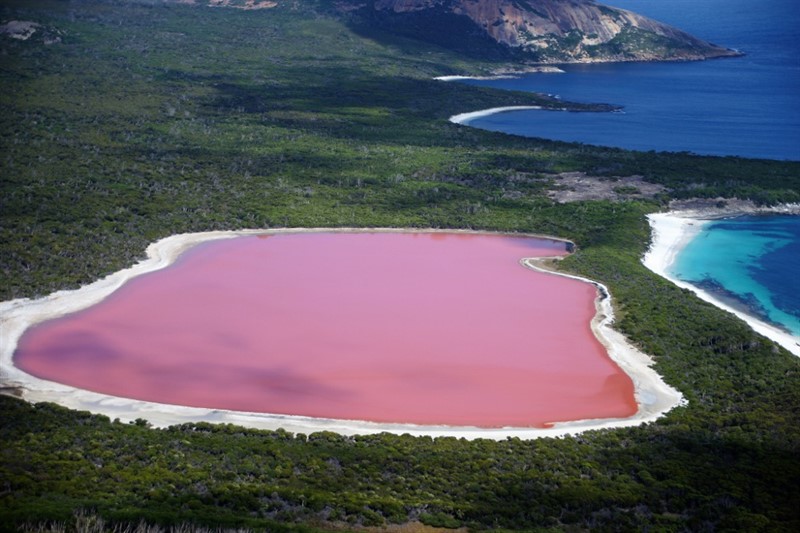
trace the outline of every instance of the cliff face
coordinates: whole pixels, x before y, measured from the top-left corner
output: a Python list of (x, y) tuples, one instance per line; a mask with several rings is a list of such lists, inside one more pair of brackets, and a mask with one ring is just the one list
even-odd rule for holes
[(481, 37), (505, 50), (510, 55), (541, 62), (577, 62), (699, 59), (736, 55), (733, 51), (705, 42), (677, 29), (628, 11), (598, 4), (591, 0), (375, 0), (372, 6), (375, 18), (384, 29), (459, 49), (475, 49), (466, 41)]

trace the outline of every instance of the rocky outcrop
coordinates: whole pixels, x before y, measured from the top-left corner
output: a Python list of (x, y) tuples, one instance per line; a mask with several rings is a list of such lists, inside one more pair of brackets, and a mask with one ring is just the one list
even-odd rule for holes
[(49, 45), (61, 43), (64, 33), (56, 28), (43, 26), (37, 22), (13, 20), (0, 24), (0, 37), (4, 37), (19, 41), (37, 41)]
[[(509, 54), (540, 62), (578, 62), (700, 59), (736, 55), (737, 52), (708, 43), (675, 28), (631, 12), (598, 4), (592, 0), (375, 0), (370, 9), (374, 10), (374, 16), (384, 29), (461, 49), (476, 49), (463, 41), (480, 36), (505, 49)], [(467, 22), (471, 31), (464, 31)]]
[(173, 2), (182, 4), (195, 5), (206, 5), (210, 7), (217, 7), (232, 8), (246, 10), (251, 10), (270, 9), (278, 6), (277, 2), (269, 0), (172, 0)]

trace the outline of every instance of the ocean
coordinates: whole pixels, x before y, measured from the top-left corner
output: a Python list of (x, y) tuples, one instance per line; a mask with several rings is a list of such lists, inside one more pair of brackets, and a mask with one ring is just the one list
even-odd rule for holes
[[(491, 115), (469, 121), (470, 126), (522, 135), (640, 150), (685, 151), (701, 154), (800, 161), (800, 32), (800, 8), (795, 0), (607, 0), (607, 4), (634, 11), (673, 25), (716, 44), (745, 52), (743, 57), (695, 62), (641, 63), (561, 66), (565, 74), (531, 74), (515, 79), (464, 81), (472, 84), (558, 95), (563, 100), (616, 104), (624, 109), (619, 113), (571, 113), (547, 111), (518, 111)], [(669, 274), (693, 284), (740, 310), (800, 337), (800, 216), (744, 217), (710, 222), (679, 254)]]
[(800, 339), (800, 216), (746, 216), (710, 222), (703, 226), (703, 230), (683, 248), (670, 268), (670, 275), (692, 284), (750, 315), (772, 324)]
[(623, 107), (620, 113), (571, 113), (535, 110), (500, 113), (472, 120), (469, 124), (476, 127), (528, 136), (648, 151), (686, 151), (700, 154), (790, 160), (800, 160), (800, 32), (800, 10), (796, 0), (608, 0), (607, 4), (631, 10), (673, 25), (714, 43), (745, 52), (743, 57), (694, 62), (636, 63), (561, 66), (563, 74), (536, 73), (513, 79), (463, 81), (474, 85), (554, 94), (567, 101), (615, 104)]

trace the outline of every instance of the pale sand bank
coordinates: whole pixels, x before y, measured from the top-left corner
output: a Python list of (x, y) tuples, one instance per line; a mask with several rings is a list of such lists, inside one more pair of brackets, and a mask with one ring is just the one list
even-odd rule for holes
[(518, 76), (506, 74), (499, 74), (501, 75), (483, 76), (452, 75), (435, 77), (434, 80), (441, 81), (451, 81), (474, 80), (491, 80), (510, 79), (514, 79), (518, 77)]
[(499, 113), (530, 110), (542, 110), (542, 106), (508, 106), (506, 107), (499, 107), (454, 115), (449, 117), (449, 121), (453, 123), (465, 125), (475, 119), (488, 116)]
[(515, 79), (527, 74), (540, 73), (544, 74), (565, 73), (565, 71), (555, 66), (535, 66), (516, 70), (503, 70), (497, 71), (493, 74), (488, 76), (454, 75), (439, 76), (434, 78), (434, 80), (441, 81), (485, 80)]
[(653, 234), (651, 246), (643, 259), (644, 266), (682, 288), (689, 289), (702, 299), (735, 315), (746, 322), (753, 330), (778, 343), (796, 356), (800, 356), (800, 339), (776, 327), (744, 313), (719, 300), (712, 294), (702, 290), (691, 284), (678, 279), (670, 273), (670, 268), (681, 249), (687, 245), (702, 229), (708, 223), (713, 219), (759, 213), (791, 214), (799, 212), (796, 206), (784, 206), (780, 208), (766, 209), (747, 208), (725, 209), (699, 209), (652, 214), (648, 218)]
[[(682, 395), (662, 381), (659, 375), (649, 367), (653, 360), (631, 346), (622, 335), (612, 329), (613, 313), (609, 294), (605, 286), (583, 278), (568, 276), (597, 286), (602, 296), (596, 303), (598, 313), (592, 323), (592, 329), (617, 363), (633, 379), (639, 412), (632, 417), (621, 419), (598, 419), (557, 423), (549, 428), (490, 428), (391, 424), (240, 412), (162, 404), (116, 397), (78, 389), (33, 377), (13, 366), (13, 356), (18, 340), (26, 329), (40, 322), (68, 314), (98, 303), (133, 277), (163, 268), (174, 262), (183, 251), (200, 242), (257, 234), (316, 232), (362, 232), (437, 231), (445, 233), (480, 233), (454, 230), (340, 229), (321, 228), (317, 229), (251, 230), (174, 235), (148, 246), (146, 259), (136, 265), (73, 291), (60, 291), (38, 300), (21, 299), (0, 303), (0, 385), (6, 390), (19, 390), (24, 399), (31, 402), (49, 401), (74, 409), (98, 413), (127, 422), (141, 417), (159, 427), (191, 422), (229, 423), (261, 429), (284, 429), (291, 432), (309, 433), (319, 431), (331, 431), (345, 435), (368, 434), (384, 432), (422, 436), (452, 436), (470, 439), (481, 438), (500, 440), (507, 437), (532, 438), (561, 436), (596, 429), (634, 426), (657, 419), (673, 408), (685, 404)], [(523, 259), (523, 265), (539, 270), (535, 259)]]

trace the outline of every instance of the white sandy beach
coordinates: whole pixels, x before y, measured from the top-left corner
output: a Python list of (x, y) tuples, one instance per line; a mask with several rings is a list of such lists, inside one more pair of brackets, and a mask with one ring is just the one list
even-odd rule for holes
[(449, 117), (449, 121), (453, 123), (465, 125), (475, 119), (500, 113), (517, 111), (532, 110), (542, 110), (542, 106), (507, 106), (505, 107), (499, 107), (458, 114)]
[(560, 68), (549, 65), (536, 66), (525, 68), (519, 70), (497, 71), (494, 75), (484, 76), (458, 75), (435, 76), (434, 80), (441, 81), (484, 80), (516, 79), (527, 74), (539, 73), (543, 74), (564, 73), (566, 72)]
[(434, 80), (441, 81), (447, 81), (480, 80), (489, 80), (512, 79), (517, 78), (518, 76), (506, 74), (499, 74), (501, 75), (483, 76), (452, 75), (435, 77)]
[[(25, 330), (40, 322), (80, 310), (98, 303), (133, 277), (163, 268), (171, 264), (188, 248), (201, 242), (257, 234), (343, 231), (348, 232), (439, 231), (449, 233), (480, 233), (455, 230), (334, 229), (251, 230), (174, 235), (150, 245), (147, 250), (147, 260), (76, 290), (60, 291), (37, 300), (21, 299), (0, 303), (0, 386), (5, 393), (17, 395), (30, 402), (54, 402), (69, 408), (101, 414), (128, 422), (142, 417), (158, 428), (188, 422), (230, 423), (261, 429), (284, 429), (291, 432), (331, 431), (346, 435), (367, 434), (385, 432), (423, 436), (452, 436), (470, 439), (481, 438), (500, 440), (511, 436), (525, 439), (562, 436), (595, 429), (635, 426), (656, 420), (675, 407), (684, 404), (684, 399), (678, 391), (667, 385), (651, 367), (652, 359), (631, 346), (622, 335), (611, 328), (613, 313), (610, 295), (604, 285), (582, 278), (567, 276), (596, 285), (601, 295), (596, 302), (597, 314), (591, 326), (595, 334), (608, 350), (611, 357), (633, 379), (639, 410), (633, 417), (621, 419), (599, 419), (557, 423), (548, 428), (488, 428), (391, 424), (240, 412), (169, 405), (115, 397), (83, 390), (36, 378), (13, 366), (13, 355), (19, 339)], [(525, 259), (521, 262), (527, 267), (539, 270), (536, 259)]]
[(703, 226), (714, 219), (758, 212), (797, 213), (796, 206), (785, 206), (781, 208), (768, 209), (726, 210), (701, 209), (652, 214), (647, 216), (653, 232), (652, 245), (642, 260), (644, 265), (657, 274), (669, 280), (680, 287), (689, 289), (702, 299), (737, 316), (751, 326), (753, 330), (778, 343), (796, 356), (800, 356), (800, 340), (790, 334), (730, 306), (714, 297), (713, 295), (677, 278), (670, 274), (670, 268), (681, 249), (702, 230)]

